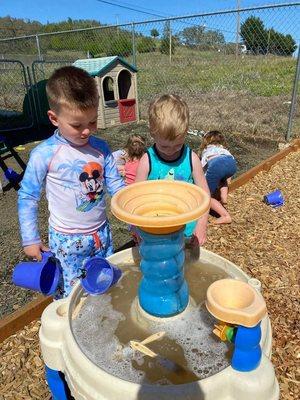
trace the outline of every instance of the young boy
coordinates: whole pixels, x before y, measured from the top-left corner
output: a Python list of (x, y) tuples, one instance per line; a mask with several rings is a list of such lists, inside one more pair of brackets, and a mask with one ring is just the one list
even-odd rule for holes
[(111, 196), (125, 185), (117, 170), (116, 165), (106, 142), (91, 135), (97, 128), (97, 113), (99, 98), (95, 80), (83, 70), (72, 66), (68, 66), (56, 70), (47, 82), (47, 92), (50, 108), (48, 115), (50, 120), (57, 128), (53, 136), (37, 146), (31, 154), (18, 196), (18, 208), (22, 242), (26, 256), (41, 260), (41, 251), (48, 250), (39, 237), (37, 213), (42, 189), (45, 185), (49, 211), (49, 247), (61, 263), (63, 275), (63, 286), (55, 298), (64, 297), (70, 293), (74, 279), (80, 275), (81, 269), (88, 258), (96, 255), (106, 257), (113, 253), (111, 234), (105, 211), (105, 187)]
[[(155, 143), (140, 160), (136, 178), (136, 182), (146, 180), (165, 179), (180, 180), (195, 184), (201, 187), (209, 194), (209, 190), (205, 179), (200, 160), (196, 154), (188, 146), (184, 144), (189, 126), (189, 112), (187, 104), (178, 95), (164, 95), (152, 102), (149, 108), (149, 124), (150, 134), (153, 138)], [(191, 239), (190, 244), (194, 246), (205, 244), (206, 236), (208, 213), (195, 222), (187, 224), (185, 230), (185, 237)]]

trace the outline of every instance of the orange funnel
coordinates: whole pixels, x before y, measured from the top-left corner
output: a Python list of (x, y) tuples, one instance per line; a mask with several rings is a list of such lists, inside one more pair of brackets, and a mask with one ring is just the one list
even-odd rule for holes
[(257, 325), (266, 314), (266, 305), (264, 300), (260, 293), (247, 283), (233, 279), (221, 279), (211, 284), (208, 289), (207, 292), (206, 306), (209, 312), (216, 318), (221, 321), (237, 325), (241, 325), (247, 327), (253, 327)]
[(139, 227), (144, 231), (156, 234), (165, 234), (174, 232), (180, 229), (187, 223), (198, 219), (209, 209), (210, 201), (208, 194), (202, 189), (196, 185), (180, 181), (154, 180), (132, 184), (122, 189), (113, 196), (111, 203), (111, 212), (120, 220), (135, 226)]

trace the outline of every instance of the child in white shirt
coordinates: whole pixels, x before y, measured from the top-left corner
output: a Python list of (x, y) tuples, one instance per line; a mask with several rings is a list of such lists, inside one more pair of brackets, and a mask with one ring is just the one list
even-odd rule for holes
[[(224, 206), (227, 204), (228, 188), (228, 184), (232, 176), (236, 173), (237, 169), (236, 160), (226, 148), (226, 143), (224, 135), (218, 131), (209, 131), (204, 137), (199, 150), (199, 154), (211, 195), (211, 209), (221, 216), (214, 221), (215, 224), (220, 224), (231, 223), (232, 220), (230, 215)], [(220, 195), (221, 201), (219, 201), (215, 198), (218, 188), (220, 191)]]

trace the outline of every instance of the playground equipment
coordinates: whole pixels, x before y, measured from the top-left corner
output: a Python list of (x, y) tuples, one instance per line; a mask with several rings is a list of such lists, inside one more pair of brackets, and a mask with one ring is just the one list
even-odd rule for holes
[[(203, 279), (207, 283), (217, 280), (220, 276), (253, 284), (252, 280), (235, 265), (211, 252), (201, 248), (201, 262), (212, 265), (206, 275), (204, 265), (192, 264), (184, 275), (184, 245), (182, 231), (184, 224), (203, 215), (209, 207), (209, 201), (206, 195), (200, 188), (183, 182), (151, 181), (131, 185), (117, 193), (112, 200), (112, 211), (120, 220), (137, 225), (144, 242), (140, 249), (142, 277), (139, 286), (138, 299), (132, 287), (137, 279), (136, 264), (138, 255), (135, 250), (126, 250), (109, 257), (109, 261), (125, 269), (122, 280), (109, 292), (100, 296), (84, 297), (82, 288), (77, 284), (68, 298), (50, 304), (43, 313), (40, 334), (41, 349), (48, 371), (55, 373), (63, 372), (72, 394), (78, 400), (112, 399), (117, 400), (153, 399), (231, 400), (279, 400), (278, 384), (269, 358), (271, 353), (271, 333), (270, 322), (261, 303), (255, 301), (262, 296), (250, 291), (246, 303), (233, 302), (236, 314), (246, 314), (242, 309), (248, 306), (257, 310), (261, 323), (261, 337), (259, 341), (262, 350), (260, 362), (247, 373), (230, 366), (226, 357), (228, 350), (224, 342), (212, 341), (210, 333), (214, 325), (213, 319), (203, 306), (206, 288), (200, 286)], [(152, 351), (154, 365), (147, 355), (126, 350), (127, 343), (133, 340), (141, 345), (145, 337), (162, 331), (167, 332)], [(226, 290), (219, 298), (213, 291), (216, 308), (228, 298)], [(235, 299), (234, 292), (229, 290), (230, 299)], [(225, 308), (231, 307), (228, 301)], [(234, 344), (239, 347), (240, 341)], [(191, 274), (192, 278), (185, 279)]]
[[(51, 73), (55, 68), (71, 63), (66, 61), (44, 62), (35, 61), (32, 65), (32, 71), (21, 62), (17, 60), (0, 60), (0, 71), (3, 78), (2, 83), (2, 96), (0, 100), (0, 167), (5, 174), (9, 167), (6, 162), (7, 159), (12, 158), (16, 161), (21, 170), (19, 174), (22, 179), (26, 166), (15, 147), (26, 143), (44, 139), (50, 136), (54, 132), (55, 128), (51, 123), (47, 115), (49, 108), (46, 92), (46, 83), (45, 70), (50, 68)], [(3, 187), (3, 191), (6, 191), (13, 187), (17, 190), (19, 189), (19, 182), (13, 176), (9, 176), (8, 180), (8, 184)]]
[(130, 64), (124, 59), (118, 56), (86, 59), (81, 59), (74, 62), (74, 66), (84, 69), (96, 80), (100, 98), (98, 113), (97, 127), (101, 129), (130, 122), (134, 122), (139, 120), (139, 115), (137, 89), (137, 69), (134, 65)]
[[(2, 185), (0, 185), (2, 189), (4, 191), (6, 191), (13, 187), (17, 190), (20, 188), (19, 183), (23, 176), (26, 166), (26, 165), (21, 158), (16, 150), (10, 145), (8, 140), (4, 137), (0, 135), (0, 167), (2, 170), (6, 179), (7, 179), (8, 183), (2, 188)], [(22, 171), (21, 173), (18, 173), (11, 168), (8, 167), (5, 160), (9, 158), (14, 158), (20, 167)]]

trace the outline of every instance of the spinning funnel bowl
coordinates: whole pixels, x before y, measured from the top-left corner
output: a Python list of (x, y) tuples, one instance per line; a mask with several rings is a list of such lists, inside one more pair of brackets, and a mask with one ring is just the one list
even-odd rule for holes
[(119, 219), (130, 224), (140, 227), (144, 231), (155, 234), (165, 234), (174, 232), (180, 229), (187, 223), (199, 219), (209, 208), (210, 202), (209, 197), (204, 190), (195, 185), (179, 181), (154, 180), (132, 184), (121, 190), (112, 198), (111, 205), (112, 213)]

